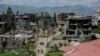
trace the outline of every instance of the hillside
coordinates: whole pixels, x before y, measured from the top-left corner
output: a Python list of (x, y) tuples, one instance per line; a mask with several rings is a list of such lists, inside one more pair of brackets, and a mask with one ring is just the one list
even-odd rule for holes
[[(12, 9), (14, 12), (15, 14), (17, 10), (21, 13), (19, 14), (28, 13), (39, 12), (43, 11), (47, 11), (51, 14), (55, 13), (54, 12), (58, 13), (63, 12), (74, 12), (78, 14), (92, 15), (96, 10), (97, 9), (96, 8), (98, 9), (99, 8), (100, 8), (100, 7), (92, 8), (84, 6), (77, 5), (73, 6), (64, 6), (60, 7), (62, 6), (58, 7), (48, 7), (38, 8), (30, 6), (21, 6), (13, 5), (9, 5)], [(8, 5), (2, 4), (0, 4), (0, 14), (2, 14), (2, 13), (7, 11)]]

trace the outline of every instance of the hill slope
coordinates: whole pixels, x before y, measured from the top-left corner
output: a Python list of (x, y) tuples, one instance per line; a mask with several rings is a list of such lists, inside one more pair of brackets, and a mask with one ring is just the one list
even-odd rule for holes
[[(92, 15), (92, 14), (97, 10), (89, 7), (77, 5), (73, 6), (69, 6), (55, 7), (48, 7), (38, 8), (30, 6), (21, 6), (13, 5), (9, 5), (12, 9), (14, 12), (15, 14), (17, 10), (18, 10), (20, 14), (27, 13), (39, 12), (43, 11), (47, 11), (51, 14), (55, 13), (54, 12), (58, 13), (63, 12), (74, 12), (78, 14)], [(2, 14), (2, 13), (7, 11), (8, 5), (2, 4), (0, 4), (0, 14)], [(98, 8), (100, 8), (99, 6)]]

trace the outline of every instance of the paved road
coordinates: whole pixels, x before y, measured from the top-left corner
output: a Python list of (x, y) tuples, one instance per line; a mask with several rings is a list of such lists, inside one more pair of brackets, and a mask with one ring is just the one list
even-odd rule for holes
[[(57, 32), (55, 35), (45, 38), (38, 38), (36, 51), (37, 55), (38, 56), (45, 56), (46, 52), (48, 51), (46, 47), (47, 43), (49, 42), (55, 37), (61, 34), (61, 32)], [(41, 45), (40, 43), (41, 42), (45, 45)]]

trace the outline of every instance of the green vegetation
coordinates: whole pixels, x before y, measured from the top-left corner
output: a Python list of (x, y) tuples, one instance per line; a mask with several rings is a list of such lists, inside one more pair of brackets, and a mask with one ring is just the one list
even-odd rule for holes
[(0, 56), (36, 56), (36, 52), (35, 54), (34, 49), (37, 47), (32, 43), (31, 43), (30, 39), (26, 44), (21, 47), (23, 48), (19, 48), (15, 50), (17, 51), (5, 52), (4, 51), (5, 46), (6, 48), (6, 43), (4, 42), (2, 46), (3, 46), (3, 48), (1, 52), (0, 51)]
[(47, 54), (46, 52), (46, 56), (63, 56), (63, 52), (59, 51), (59, 50), (55, 44), (53, 48), (52, 46), (52, 48)]
[(100, 28), (98, 28), (92, 31), (95, 33), (99, 33), (100, 35)]
[(3, 52), (5, 53), (0, 52), (0, 56), (26, 56), (26, 53), (21, 51), (17, 51), (19, 52)]
[(95, 35), (91, 35), (93, 36), (85, 37), (85, 39), (82, 39), (81, 43), (82, 42), (86, 42), (97, 39)]
[(0, 53), (0, 56), (22, 56), (19, 54), (15, 54), (14, 52), (10, 52), (8, 53)]
[(12, 10), (11, 7), (8, 7), (7, 11), (6, 20), (5, 19), (6, 23), (6, 27), (5, 27), (7, 31), (12, 30), (10, 29), (15, 29), (15, 24), (14, 15)]
[(32, 26), (28, 23), (24, 26), (25, 30), (31, 30), (32, 28)]
[(1, 51), (0, 56), (33, 56), (37, 55), (33, 52), (25, 51), (24, 49), (24, 51), (12, 52), (8, 52), (2, 53)]
[(25, 44), (21, 50), (20, 51), (22, 52), (19, 52), (25, 54), (21, 56), (36, 56), (36, 53), (34, 51), (36, 47), (34, 43), (31, 43), (31, 40), (28, 40), (27, 44), (26, 42)]
[(3, 26), (1, 29), (0, 27), (0, 34), (2, 34), (6, 32), (6, 30)]
[(59, 35), (54, 37), (53, 40), (64, 40), (63, 37), (64, 39), (64, 35), (62, 34)]
[(63, 56), (63, 53), (59, 51), (50, 51), (45, 55), (48, 56)]

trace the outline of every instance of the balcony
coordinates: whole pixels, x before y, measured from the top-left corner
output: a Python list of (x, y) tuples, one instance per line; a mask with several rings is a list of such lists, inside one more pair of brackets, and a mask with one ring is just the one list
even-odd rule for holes
[(76, 24), (72, 23), (69, 23), (69, 25), (78, 25), (75, 23)]
[(66, 37), (71, 38), (77, 38), (77, 35), (73, 34), (75, 35), (65, 35)]
[(92, 34), (90, 33), (91, 34), (84, 35), (84, 37), (91, 37)]
[(0, 24), (5, 24), (7, 22), (0, 22)]
[(82, 31), (91, 31), (91, 28), (83, 28)]
[(90, 23), (85, 23), (87, 24), (82, 24), (85, 25), (90, 25)]

